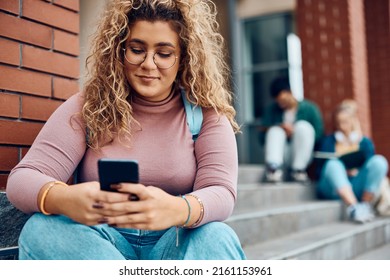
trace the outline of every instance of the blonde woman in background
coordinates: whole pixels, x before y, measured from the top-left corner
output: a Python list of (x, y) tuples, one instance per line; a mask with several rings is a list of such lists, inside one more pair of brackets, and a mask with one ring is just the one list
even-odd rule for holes
[[(224, 60), (223, 40), (217, 29), (215, 6), (211, 1), (179, 0), (115, 0), (110, 3), (98, 28), (89, 62), (90, 75), (83, 92), (74, 95), (51, 116), (27, 154), (10, 175), (7, 186), (8, 199), (19, 209), (33, 215), (26, 224), (19, 239), (19, 258), (24, 259), (244, 259), (245, 255), (234, 231), (222, 222), (231, 215), (237, 197), (237, 174), (238, 166), (235, 133), (240, 129), (236, 123), (231, 93), (227, 88), (229, 72)], [(122, 183), (116, 186), (117, 192), (101, 191), (98, 181), (97, 161), (101, 158), (130, 158), (138, 161), (140, 170), (140, 184)], [(200, 132), (195, 143), (188, 126), (181, 92), (185, 92), (184, 98), (202, 110), (203, 120)], [(71, 186), (66, 184), (80, 162), (80, 183)], [(138, 196), (139, 201), (132, 201), (130, 193)]]
[(388, 169), (388, 162), (383, 156), (375, 154), (373, 142), (362, 134), (360, 123), (358, 119), (357, 104), (352, 100), (344, 100), (337, 108), (334, 115), (335, 125), (335, 132), (324, 138), (320, 151), (335, 153), (339, 156), (356, 151), (360, 151), (363, 156), (363, 161), (352, 168), (347, 168), (345, 164), (339, 159), (329, 159), (324, 164), (319, 167), (318, 193), (321, 198), (330, 199), (342, 199), (347, 206), (347, 215), (350, 220), (360, 223), (371, 221), (375, 215), (371, 203), (379, 191), (381, 181), (386, 176)]

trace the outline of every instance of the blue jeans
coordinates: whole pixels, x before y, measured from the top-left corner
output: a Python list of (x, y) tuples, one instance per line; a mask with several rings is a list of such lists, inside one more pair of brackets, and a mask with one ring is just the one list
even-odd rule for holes
[(160, 231), (153, 231), (115, 228), (107, 225), (88, 226), (75, 222), (67, 217), (58, 215), (46, 216), (40, 213), (36, 213), (26, 222), (19, 239), (19, 260), (32, 259), (46, 260), (50, 259), (66, 260), (123, 260), (127, 259), (136, 260), (144, 259), (149, 260), (182, 260), (186, 259), (193, 260), (200, 259), (204, 260), (217, 259), (241, 260), (246, 258), (238, 238), (232, 229), (224, 223), (218, 222), (212, 222), (194, 229), (179, 229), (179, 245), (176, 247), (176, 227)]
[(338, 190), (343, 187), (350, 186), (355, 194), (356, 198), (360, 201), (364, 192), (369, 192), (374, 194), (378, 193), (381, 181), (383, 180), (386, 175), (388, 168), (387, 160), (383, 156), (375, 155), (373, 157), (369, 158), (361, 168), (356, 176), (352, 177), (348, 177), (347, 172), (342, 162), (337, 159), (331, 159), (327, 161), (322, 169), (319, 181), (317, 185), (317, 190), (320, 197), (327, 199), (339, 199)]

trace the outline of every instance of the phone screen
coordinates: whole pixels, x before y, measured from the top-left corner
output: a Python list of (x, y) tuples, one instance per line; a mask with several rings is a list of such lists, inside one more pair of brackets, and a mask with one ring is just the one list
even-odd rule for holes
[(109, 187), (113, 184), (126, 183), (138, 183), (139, 179), (138, 162), (134, 160), (126, 159), (117, 159), (103, 158), (98, 160), (98, 169), (100, 185), (102, 190), (115, 192), (116, 190)]

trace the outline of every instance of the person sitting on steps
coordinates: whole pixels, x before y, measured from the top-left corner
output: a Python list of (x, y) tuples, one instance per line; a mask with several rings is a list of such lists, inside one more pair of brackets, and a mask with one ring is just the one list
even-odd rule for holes
[(383, 156), (375, 154), (373, 142), (361, 133), (357, 112), (357, 104), (352, 100), (344, 100), (336, 109), (334, 116), (336, 131), (324, 138), (319, 151), (334, 153), (341, 155), (361, 150), (364, 157), (360, 164), (356, 163), (356, 167), (347, 168), (346, 163), (337, 158), (332, 158), (327, 160), (318, 166), (317, 174), (319, 175), (319, 180), (317, 186), (317, 191), (319, 198), (330, 199), (342, 199), (347, 206), (346, 211), (347, 217), (352, 221), (360, 223), (371, 221), (375, 216), (371, 203), (379, 191), (380, 184), (386, 175), (388, 170), (388, 162)]
[(282, 181), (284, 177), (283, 170), (285, 166), (291, 170), (291, 177), (294, 181), (303, 182), (308, 181), (308, 176), (306, 170), (311, 161), (314, 148), (316, 144), (321, 138), (323, 134), (323, 122), (321, 112), (316, 104), (306, 99), (299, 101), (293, 96), (290, 86), (288, 78), (284, 77), (279, 77), (273, 81), (270, 88), (270, 92), (274, 102), (268, 107), (264, 117), (263, 128), (265, 132), (265, 146), (266, 180), (270, 182), (278, 182)]

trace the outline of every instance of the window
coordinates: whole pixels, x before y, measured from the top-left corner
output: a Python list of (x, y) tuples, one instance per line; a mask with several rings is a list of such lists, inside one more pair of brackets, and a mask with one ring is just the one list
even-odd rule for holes
[[(299, 40), (294, 34), (293, 14), (289, 13), (280, 13), (243, 20), (241, 26), (241, 67), (240, 71), (241, 79), (239, 94), (245, 95), (241, 99), (240, 109), (246, 131), (245, 150), (240, 152), (247, 154), (242, 159), (248, 163), (262, 163), (263, 160), (261, 142), (259, 138), (260, 134), (258, 127), (261, 122), (265, 109), (272, 101), (269, 91), (270, 85), (273, 79), (281, 75), (290, 76), (291, 87), (302, 88), (300, 81), (301, 75), (300, 59), (289, 60), (289, 54), (293, 50), (296, 56), (297, 50), (297, 41), (299, 44)], [(290, 48), (287, 41), (292, 42), (296, 47)], [(291, 78), (295, 76), (294, 81), (299, 80), (293, 83)], [(302, 93), (297, 90), (297, 95), (302, 95)], [(291, 34), (289, 40), (286, 39)]]

